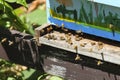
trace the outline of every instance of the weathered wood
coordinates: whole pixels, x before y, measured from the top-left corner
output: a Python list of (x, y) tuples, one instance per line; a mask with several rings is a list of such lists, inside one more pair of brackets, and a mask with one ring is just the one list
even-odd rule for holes
[[(104, 40), (102, 37), (99, 41), (99, 38), (95, 36), (91, 36), (95, 38), (93, 39), (88, 38), (89, 36), (88, 34), (85, 38), (83, 34), (83, 36), (78, 36), (83, 38), (84, 39), (77, 41), (75, 39), (75, 35), (78, 33), (73, 33), (69, 31), (67, 32), (69, 33), (62, 32), (60, 31), (62, 30), (54, 30), (50, 33), (47, 33), (41, 36), (39, 36), (39, 43), (42, 44), (48, 45), (58, 48), (69, 51), (80, 54), (91, 57), (105, 61), (113, 63), (118, 64), (120, 65), (120, 51), (119, 42), (116, 47), (116, 45), (113, 45), (117, 42), (113, 43), (111, 42), (113, 41), (107, 40)], [(62, 35), (65, 39), (66, 40), (61, 40), (60, 38)], [(73, 48), (75, 47), (76, 45), (78, 49), (77, 48), (77, 52), (76, 49)], [(68, 38), (69, 37), (70, 38), (70, 41), (66, 41), (69, 40)], [(35, 29), (39, 32), (40, 30), (39, 28), (39, 30)], [(71, 33), (71, 35), (68, 35), (68, 34)], [(108, 41), (109, 41), (110, 44), (108, 44)], [(69, 36), (68, 37), (67, 36), (65, 35), (67, 35)], [(46, 27), (48, 27), (47, 25)], [(39, 35), (41, 34), (37, 34)]]
[(1, 43), (0, 44), (0, 58), (7, 60), (9, 60), (9, 59), (6, 52), (3, 47)]
[(97, 64), (97, 59), (92, 58), (80, 55), (79, 55), (81, 58), (81, 60), (75, 60), (76, 54), (72, 53), (73, 52), (66, 51), (62, 49), (55, 48), (51, 46), (43, 45), (43, 43), (40, 47), (41, 56), (43, 56), (43, 67), (44, 69), (47, 73), (55, 75), (60, 76), (68, 80), (120, 80), (120, 73), (119, 66), (117, 65), (105, 62), (102, 63), (104, 64), (98, 65)]

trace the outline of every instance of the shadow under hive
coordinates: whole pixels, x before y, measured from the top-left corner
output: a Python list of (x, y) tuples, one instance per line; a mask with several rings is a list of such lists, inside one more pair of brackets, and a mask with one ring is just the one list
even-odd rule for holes
[[(43, 59), (44, 63), (43, 66), (44, 70), (50, 74), (51, 74), (55, 75), (60, 76), (68, 80), (120, 80), (120, 71), (119, 69), (120, 67), (117, 65), (112, 64), (105, 62), (102, 64), (98, 66), (97, 64), (97, 60), (93, 58), (88, 57), (80, 55), (79, 56), (83, 59), (81, 60), (75, 61), (75, 59), (76, 55), (73, 53), (65, 51), (60, 49), (45, 45), (41, 45), (41, 52), (43, 57), (44, 55)], [(43, 51), (44, 50), (46, 51)]]

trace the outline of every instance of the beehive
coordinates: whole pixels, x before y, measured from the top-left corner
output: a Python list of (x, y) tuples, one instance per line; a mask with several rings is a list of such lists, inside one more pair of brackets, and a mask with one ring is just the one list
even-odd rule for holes
[(47, 0), (47, 18), (49, 23), (52, 23), (61, 26), (63, 23), (64, 25), (64, 27), (74, 30), (80, 30), (88, 34), (90, 34), (106, 38), (118, 41), (120, 41), (120, 8), (120, 1), (118, 0)]

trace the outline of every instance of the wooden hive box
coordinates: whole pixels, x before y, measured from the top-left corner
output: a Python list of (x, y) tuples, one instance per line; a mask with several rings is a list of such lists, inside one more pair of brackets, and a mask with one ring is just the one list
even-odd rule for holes
[(64, 27), (74, 30), (80, 30), (86, 33), (102, 37), (118, 41), (120, 41), (120, 8), (120, 1), (118, 0), (47, 0), (47, 18), (49, 23), (52, 23), (61, 26), (63, 23), (64, 25)]

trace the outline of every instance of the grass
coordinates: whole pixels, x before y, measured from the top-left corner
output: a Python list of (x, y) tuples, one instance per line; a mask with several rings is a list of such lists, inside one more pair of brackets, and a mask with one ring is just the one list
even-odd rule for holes
[(47, 21), (46, 11), (44, 10), (36, 9), (36, 10), (28, 14), (27, 15), (27, 19), (31, 22), (29, 23), (34, 23), (40, 25), (46, 23)]
[(18, 8), (14, 10), (17, 15), (20, 15), (20, 17), (22, 20), (25, 16), (27, 20), (30, 24), (36, 24), (40, 25), (43, 24), (47, 22), (47, 19), (46, 10), (43, 10), (39, 9), (39, 8), (27, 14), (20, 8)]

